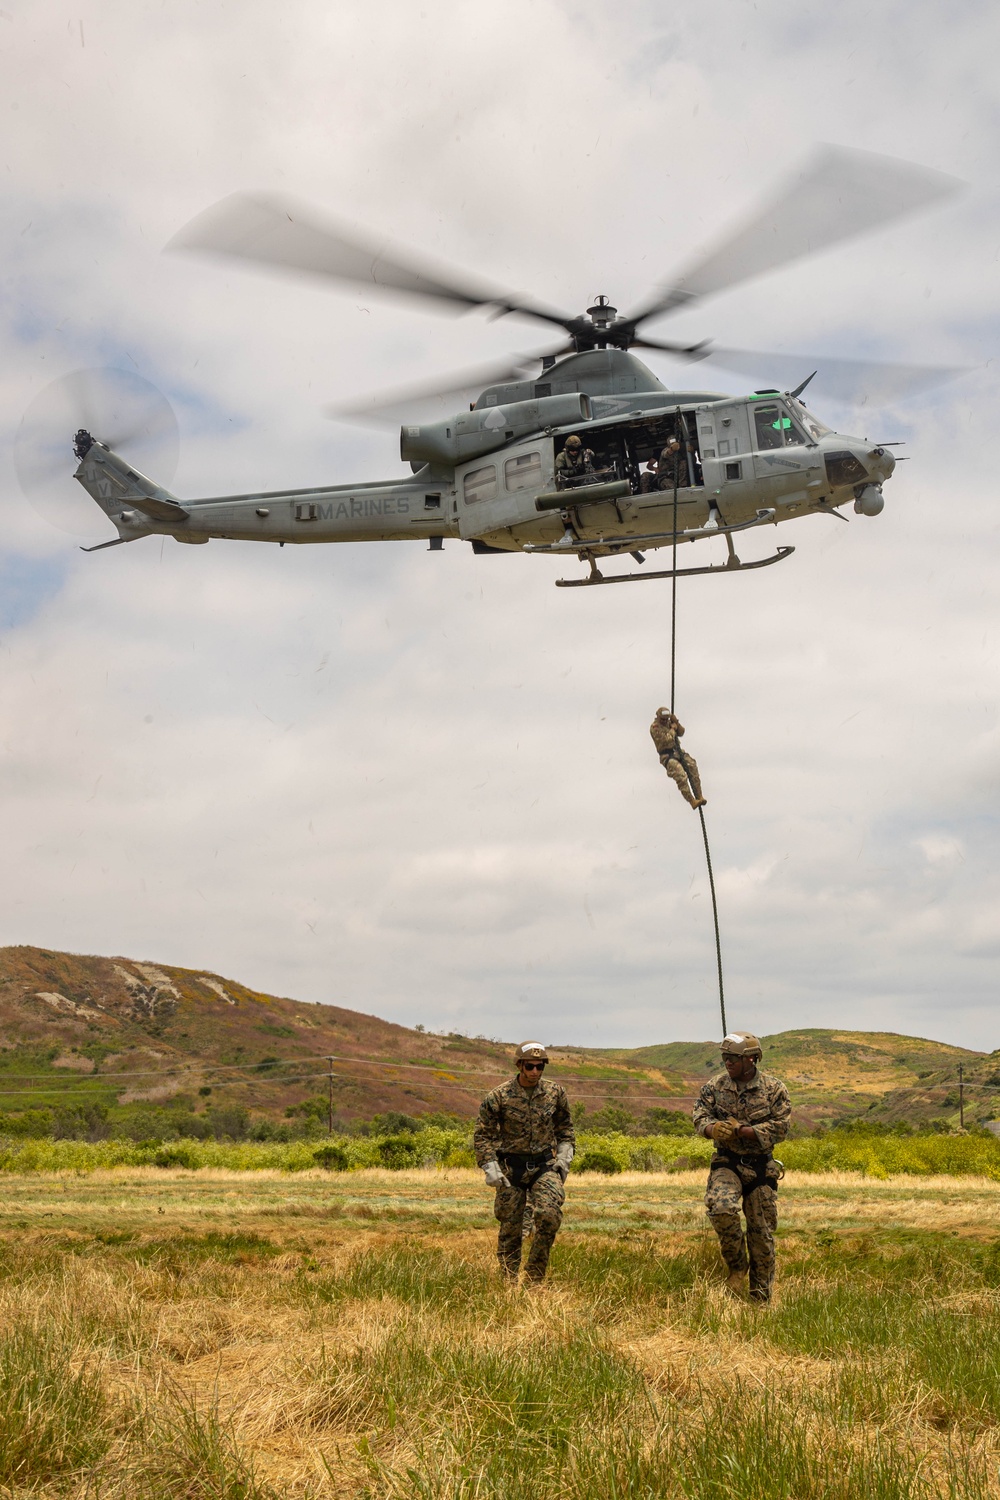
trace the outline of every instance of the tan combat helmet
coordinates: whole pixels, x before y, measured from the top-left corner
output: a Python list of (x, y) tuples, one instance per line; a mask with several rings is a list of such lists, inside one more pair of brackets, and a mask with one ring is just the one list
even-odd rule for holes
[(521, 1043), (515, 1054), (515, 1060), (518, 1064), (523, 1061), (537, 1061), (548, 1062), (549, 1058), (544, 1045), (537, 1041), (531, 1040)]
[(724, 1038), (721, 1045), (722, 1056), (748, 1057), (758, 1059), (762, 1058), (762, 1048), (759, 1040), (754, 1034), (740, 1031), (728, 1033)]
[(577, 435), (572, 433), (566, 440), (564, 447), (572, 449), (577, 449), (582, 447), (582, 439)]

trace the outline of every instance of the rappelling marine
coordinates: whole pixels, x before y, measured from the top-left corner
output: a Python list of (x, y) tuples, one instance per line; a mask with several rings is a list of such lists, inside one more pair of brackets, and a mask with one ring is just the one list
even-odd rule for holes
[(675, 714), (665, 707), (659, 707), (649, 730), (662, 765), (690, 806), (696, 809), (707, 804), (703, 795), (698, 767), (694, 758), (681, 749), (679, 741), (685, 731)]

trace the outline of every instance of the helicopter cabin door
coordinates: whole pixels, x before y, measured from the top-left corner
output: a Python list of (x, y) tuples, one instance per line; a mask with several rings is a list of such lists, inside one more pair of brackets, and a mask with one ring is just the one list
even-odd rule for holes
[(749, 406), (755, 473), (762, 503), (802, 503), (822, 485), (823, 473), (820, 451), (788, 404), (772, 395), (754, 397)]
[(540, 435), (516, 446), (506, 447), (456, 469), (456, 498), (460, 536), (470, 538), (501, 530), (537, 518), (534, 502), (535, 496), (554, 487), (554, 460), (552, 439)]

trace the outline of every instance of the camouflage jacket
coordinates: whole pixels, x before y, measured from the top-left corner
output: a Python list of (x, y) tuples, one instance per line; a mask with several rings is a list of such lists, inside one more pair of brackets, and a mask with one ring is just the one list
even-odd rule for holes
[(650, 733), (658, 753), (662, 757), (676, 757), (679, 749), (679, 737), (683, 735), (685, 731), (683, 726), (679, 722), (673, 726), (664, 725), (655, 717), (650, 727)]
[(659, 489), (674, 488), (675, 480), (679, 488), (688, 486), (690, 482), (686, 450), (682, 447), (675, 453), (668, 448), (662, 450), (657, 461), (656, 468)]
[(557, 478), (574, 478), (594, 473), (594, 454), (592, 450), (582, 448), (577, 451), (577, 458), (572, 457), (572, 450), (565, 449), (556, 457), (555, 468)]
[(498, 1152), (529, 1155), (537, 1155), (564, 1142), (576, 1143), (566, 1092), (561, 1086), (542, 1078), (532, 1090), (522, 1088), (516, 1076), (486, 1095), (481, 1105), (474, 1135), (474, 1147), (477, 1164), (481, 1167), (496, 1159)]
[(760, 1155), (768, 1152), (786, 1136), (791, 1110), (788, 1092), (781, 1080), (758, 1068), (754, 1078), (747, 1083), (739, 1085), (724, 1071), (703, 1085), (693, 1111), (694, 1128), (699, 1135), (714, 1121), (732, 1118), (753, 1127), (757, 1138), (757, 1145), (748, 1140), (733, 1144), (732, 1150), (741, 1154)]

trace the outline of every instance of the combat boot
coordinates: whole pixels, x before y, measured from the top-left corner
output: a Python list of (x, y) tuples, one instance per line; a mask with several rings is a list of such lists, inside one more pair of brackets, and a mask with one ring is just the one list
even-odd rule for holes
[(742, 1298), (745, 1293), (747, 1270), (732, 1271), (728, 1276), (726, 1282), (727, 1289), (731, 1295)]

